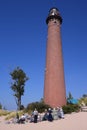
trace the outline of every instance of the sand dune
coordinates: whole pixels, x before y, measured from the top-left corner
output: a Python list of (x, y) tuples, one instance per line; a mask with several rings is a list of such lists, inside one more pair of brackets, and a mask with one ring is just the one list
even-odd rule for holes
[(56, 120), (52, 122), (45, 121), (36, 123), (32, 123), (20, 124), (11, 124), (13, 123), (9, 124), (6, 124), (6, 120), (5, 122), (4, 117), (0, 117), (0, 130), (87, 130), (87, 122), (86, 124), (87, 120), (87, 112), (80, 112), (78, 113), (74, 113), (66, 115), (65, 114), (65, 119)]

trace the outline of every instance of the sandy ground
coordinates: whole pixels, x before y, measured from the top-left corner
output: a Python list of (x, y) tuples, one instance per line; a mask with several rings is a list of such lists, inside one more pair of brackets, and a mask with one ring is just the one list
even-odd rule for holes
[(0, 130), (87, 130), (87, 112), (80, 112), (78, 113), (74, 113), (67, 115), (65, 115), (65, 119), (56, 120), (52, 122), (45, 121), (36, 123), (32, 123), (20, 124), (6, 124), (5, 119), (4, 121), (4, 117), (0, 117)]

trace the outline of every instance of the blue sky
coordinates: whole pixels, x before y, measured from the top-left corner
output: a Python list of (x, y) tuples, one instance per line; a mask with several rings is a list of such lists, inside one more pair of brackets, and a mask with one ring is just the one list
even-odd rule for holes
[(66, 88), (66, 94), (67, 96), (70, 91), (72, 93), (73, 97), (78, 98), (80, 98), (83, 94), (87, 94), (87, 1), (85, 0), (35, 0), (0, 0), (0, 101), (2, 105), (8, 109), (16, 109), (16, 105), (15, 100), (13, 96), (13, 92), (10, 88), (11, 78), (9, 74), (12, 70), (13, 70), (18, 66), (24, 70), (24, 71), (30, 79), (26, 83), (24, 96), (22, 98), (22, 104), (26, 105), (31, 102), (38, 101), (43, 97), (44, 81), (45, 60), (46, 56), (46, 46), (47, 30), (47, 26), (45, 22), (47, 16), (50, 8), (54, 7), (54, 6), (58, 8), (60, 11), (63, 21), (61, 30), (62, 36), (63, 57), (64, 61), (65, 80)]

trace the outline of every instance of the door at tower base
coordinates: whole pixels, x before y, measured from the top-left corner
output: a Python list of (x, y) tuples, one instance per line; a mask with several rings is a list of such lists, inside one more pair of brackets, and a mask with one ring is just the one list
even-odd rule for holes
[(46, 20), (46, 22), (48, 26), (48, 33), (47, 40), (46, 57), (46, 67), (45, 72), (44, 89), (44, 102), (52, 107), (56, 107), (66, 105), (66, 92), (65, 88), (64, 71), (63, 61), (62, 50), (61, 33), (61, 29), (62, 19), (60, 15), (59, 10), (56, 8), (52, 8), (51, 10), (50, 8), (49, 14)]

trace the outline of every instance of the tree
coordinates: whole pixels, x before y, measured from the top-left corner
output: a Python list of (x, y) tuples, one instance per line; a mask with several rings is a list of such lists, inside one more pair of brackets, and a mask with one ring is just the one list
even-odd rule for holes
[(79, 104), (82, 104), (82, 101), (87, 107), (87, 94), (83, 94), (81, 98), (79, 100)]
[(82, 98), (83, 96), (83, 98), (87, 98), (87, 94), (83, 94)]
[(24, 95), (24, 90), (25, 82), (29, 79), (26, 75), (25, 73), (21, 68), (17, 67), (17, 68), (13, 70), (10, 74), (13, 82), (11, 84), (11, 88), (14, 92), (14, 94), (16, 101), (17, 106), (17, 110), (20, 110), (21, 108), (21, 96)]
[(67, 100), (73, 99), (73, 97), (70, 91), (69, 94), (67, 98)]
[(0, 102), (0, 109), (2, 109), (2, 104)]

